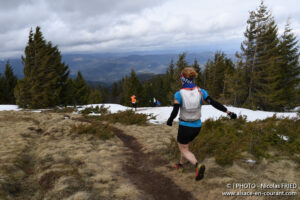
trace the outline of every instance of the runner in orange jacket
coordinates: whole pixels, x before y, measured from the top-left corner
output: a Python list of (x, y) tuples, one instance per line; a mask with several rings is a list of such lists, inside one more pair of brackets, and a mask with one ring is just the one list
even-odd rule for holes
[(135, 107), (135, 112), (137, 107), (136, 102), (137, 104), (136, 96), (133, 94), (131, 97), (131, 103), (133, 107), (134, 109)]

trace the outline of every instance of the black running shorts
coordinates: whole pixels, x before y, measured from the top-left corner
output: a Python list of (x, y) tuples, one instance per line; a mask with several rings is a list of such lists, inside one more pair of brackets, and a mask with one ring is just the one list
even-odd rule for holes
[(177, 138), (178, 143), (183, 144), (187, 144), (193, 140), (194, 140), (194, 139), (199, 133), (201, 129), (201, 127), (191, 127), (179, 125), (178, 133)]

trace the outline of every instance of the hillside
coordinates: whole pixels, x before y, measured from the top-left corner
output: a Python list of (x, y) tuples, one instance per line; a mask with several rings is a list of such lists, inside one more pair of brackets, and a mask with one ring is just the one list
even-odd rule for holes
[[(80, 70), (86, 80), (90, 81), (94, 81), (107, 83), (112, 83), (113, 81), (117, 81), (129, 74), (131, 69), (135, 70), (137, 74), (141, 74), (141, 76), (152, 74), (158, 74), (165, 73), (167, 67), (169, 66), (171, 59), (176, 60), (178, 59), (178, 54), (161, 54), (143, 55), (135, 54), (137, 55), (115, 54), (63, 54), (63, 60), (69, 67), (70, 71), (70, 75), (72, 78), (76, 77), (78, 70)], [(204, 64), (207, 60), (213, 56), (213, 52), (203, 52), (195, 54), (196, 53), (187, 54), (187, 60), (190, 64), (196, 58), (200, 64)], [(23, 77), (23, 66), (21, 62), (21, 59), (17, 58), (18, 59), (10, 59), (10, 62), (14, 69), (15, 74), (19, 77)], [(6, 61), (7, 60), (0, 60), (0, 72), (3, 73)]]
[[(75, 132), (74, 126), (93, 124), (92, 119), (86, 118), (79, 114), (63, 113), (57, 113), (53, 111), (32, 112), (24, 111), (0, 111), (0, 156), (1, 160), (0, 169), (0, 199), (131, 199), (206, 199), (210, 200), (221, 199), (297, 199), (299, 196), (284, 196), (279, 198), (275, 196), (264, 196), (258, 197), (244, 196), (243, 198), (223, 196), (222, 192), (242, 191), (246, 192), (250, 190), (228, 188), (228, 184), (243, 183), (269, 184), (276, 183), (299, 183), (300, 177), (299, 165), (284, 156), (278, 161), (264, 159), (259, 163), (248, 162), (244, 160), (236, 161), (233, 165), (222, 167), (217, 164), (213, 157), (204, 158), (203, 162), (207, 167), (205, 178), (199, 182), (194, 181), (194, 169), (191, 165), (187, 165), (185, 171), (181, 174), (173, 169), (173, 163), (177, 161), (172, 159), (165, 153), (172, 138), (176, 137), (178, 124), (171, 127), (160, 124), (149, 124), (145, 126), (137, 125), (126, 125), (118, 123), (110, 123), (115, 136), (106, 140), (102, 140), (95, 135), (79, 134)], [(277, 189), (261, 189), (257, 188), (253, 191), (282, 191)], [(111, 107), (111, 111), (115, 112), (123, 107)], [(146, 112), (145, 108), (140, 108), (140, 112)], [(283, 190), (288, 192), (296, 190)]]

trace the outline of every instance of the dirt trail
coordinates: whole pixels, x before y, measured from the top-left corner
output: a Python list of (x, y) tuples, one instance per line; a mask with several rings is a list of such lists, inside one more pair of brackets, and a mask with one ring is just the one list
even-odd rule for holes
[[(170, 137), (176, 137), (178, 124), (172, 127), (161, 125), (153, 125), (143, 126), (114, 124), (117, 137), (104, 141), (92, 135), (73, 133), (72, 126), (90, 122), (77, 120), (83, 116), (73, 114), (43, 113), (37, 113), (21, 111), (15, 112), (0, 112), (0, 199), (11, 200), (30, 199), (34, 200), (47, 199), (86, 200), (110, 199), (131, 200), (178, 199), (220, 200), (243, 199), (251, 200), (256, 199), (266, 200), (289, 199), (299, 199), (298, 196), (282, 197), (270, 196), (262, 196), (258, 198), (249, 196), (241, 198), (236, 197), (222, 196), (223, 191), (235, 191), (226, 187), (227, 183), (296, 183), (300, 185), (300, 174), (299, 165), (287, 159), (276, 161), (262, 160), (260, 164), (252, 164), (237, 162), (232, 166), (222, 167), (216, 164), (214, 158), (207, 158), (202, 161), (207, 167), (205, 178), (198, 182), (194, 181), (194, 167), (190, 165), (185, 165), (184, 173), (179, 173), (171, 167), (175, 160), (164, 160), (165, 156), (160, 153), (166, 150), (166, 144), (170, 144)], [(300, 191), (298, 187), (298, 195)], [(253, 191), (261, 191), (257, 189)]]
[[(126, 153), (126, 159), (123, 163), (122, 170), (127, 174), (125, 178), (129, 178), (134, 185), (143, 193), (148, 194), (142, 199), (168, 200), (170, 199), (175, 200), (180, 200), (184, 199), (193, 200), (195, 199), (191, 193), (186, 191), (182, 189), (177, 185), (169, 178), (163, 175), (162, 173), (155, 171), (155, 169), (168, 164), (168, 162), (159, 157), (158, 153), (150, 152), (143, 152), (144, 147), (134, 136), (129, 135), (119, 128), (113, 127), (113, 129), (117, 136), (130, 151)], [(78, 118), (77, 120), (83, 122), (91, 122), (90, 120), (82, 118)]]
[(192, 200), (194, 199), (191, 193), (183, 190), (179, 187), (169, 178), (158, 172), (154, 171), (154, 167), (158, 167), (167, 163), (152, 153), (143, 153), (141, 144), (133, 136), (127, 135), (121, 130), (115, 129), (118, 137), (121, 139), (125, 146), (129, 148), (131, 151), (129, 154), (129, 159), (125, 162), (123, 166), (123, 170), (127, 173), (132, 182), (136, 184), (137, 187), (153, 197), (155, 199), (160, 200), (167, 199), (177, 200), (187, 199)]
[[(183, 173), (178, 173), (172, 166), (177, 160), (170, 161), (168, 158), (166, 162), (152, 161), (148, 163), (148, 165), (155, 163), (157, 164), (151, 167), (156, 172), (169, 178), (178, 187), (182, 190), (191, 194), (193, 198), (201, 200), (213, 200), (217, 199), (222, 200), (231, 200), (235, 199), (252, 200), (256, 200), (299, 199), (299, 189), (289, 191), (298, 191), (298, 196), (292, 196), (223, 196), (222, 192), (238, 192), (240, 191), (247, 192), (247, 190), (231, 189), (227, 188), (227, 184), (242, 183), (254, 183), (259, 186), (262, 183), (266, 183), (270, 184), (275, 183), (296, 183), (300, 186), (300, 176), (299, 165), (287, 159), (288, 160), (273, 161), (264, 159), (258, 164), (253, 164), (242, 161), (235, 162), (232, 166), (223, 167), (218, 165), (212, 156), (201, 161), (207, 168), (204, 179), (198, 182), (194, 181), (195, 170), (193, 166), (189, 164), (185, 165)], [(140, 145), (138, 149), (142, 150), (144, 157), (143, 159), (148, 160), (156, 156), (162, 156), (160, 152), (166, 152), (166, 144), (170, 143), (170, 137), (176, 138), (177, 133), (178, 123), (171, 127), (163, 125), (135, 126), (137, 125), (125, 126), (117, 123), (115, 126), (134, 138), (132, 141), (134, 148), (137, 141)], [(278, 189), (272, 190), (262, 190), (265, 191), (284, 191)], [(260, 187), (250, 191), (261, 191)], [(143, 160), (137, 162), (145, 163)], [(160, 187), (165, 187), (161, 183)], [(140, 167), (143, 169), (144, 165)]]

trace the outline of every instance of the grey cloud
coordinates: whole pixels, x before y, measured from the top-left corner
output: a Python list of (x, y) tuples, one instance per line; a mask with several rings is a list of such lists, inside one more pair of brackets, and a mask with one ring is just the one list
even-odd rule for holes
[(19, 6), (26, 4), (30, 4), (34, 2), (33, 0), (0, 0), (0, 10), (14, 9)]
[[(58, 46), (62, 52), (99, 51), (103, 52), (108, 51), (112, 52), (123, 51), (156, 50), (170, 48), (183, 48), (187, 46), (194, 46), (222, 44), (227, 41), (241, 41), (246, 27), (246, 21), (249, 15), (248, 11), (256, 8), (260, 4), (251, 0), (244, 1), (232, 0), (223, 1), (219, 0), (208, 1), (190, 0), (185, 1), (179, 0), (88, 0), (26, 0), (20, 1), (14, 0), (0, 1), (0, 39), (2, 43), (0, 47), (0, 57), (9, 54), (13, 55), (23, 51), (28, 39), (28, 34), (31, 27), (41, 26), (45, 39)], [(292, 27), (299, 36), (300, 22), (300, 12), (295, 7), (297, 0), (290, 0), (288, 5), (284, 4), (279, 0), (265, 0), (273, 6), (275, 18), (282, 28), (290, 14)]]
[(70, 1), (66, 0), (51, 0), (46, 2), (53, 11), (66, 12), (73, 12), (81, 14), (85, 16), (89, 16), (100, 15), (111, 13), (120, 14), (126, 13), (137, 12), (143, 9), (161, 4), (161, 3), (165, 1), (155, 0), (100, 0), (91, 0), (87, 1), (77, 0)]

